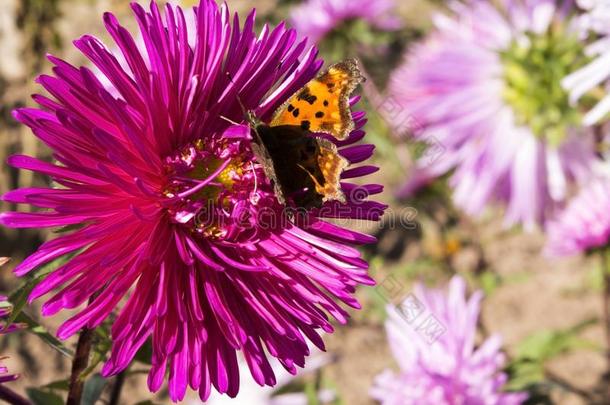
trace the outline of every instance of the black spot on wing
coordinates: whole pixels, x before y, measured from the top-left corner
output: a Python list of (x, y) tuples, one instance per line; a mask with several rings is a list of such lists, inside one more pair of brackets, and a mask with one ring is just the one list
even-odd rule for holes
[(287, 108), (288, 113), (289, 112), (292, 112), (295, 108), (292, 104), (289, 104)]
[(299, 116), (300, 110), (299, 112), (299, 108), (297, 108), (293, 110), (292, 113), (295, 118)]
[(309, 88), (306, 87), (301, 91), (297, 97), (300, 100), (304, 100), (307, 102), (311, 105), (312, 105), (316, 102), (317, 98), (316, 96), (311, 94)]
[(324, 117), (324, 113), (321, 111), (317, 111), (319, 112), (316, 112), (315, 116), (316, 118), (320, 118)]
[(310, 126), (310, 121), (308, 120), (305, 120), (301, 121), (301, 128), (305, 130), (309, 130)]

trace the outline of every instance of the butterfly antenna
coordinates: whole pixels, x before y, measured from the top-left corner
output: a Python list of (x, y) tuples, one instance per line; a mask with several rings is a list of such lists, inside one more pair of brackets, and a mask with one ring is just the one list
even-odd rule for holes
[(219, 115), (220, 118), (234, 125), (242, 125), (238, 123), (225, 116), (221, 115)]
[(280, 61), (277, 66), (274, 73), (273, 79), (271, 83), (273, 88), (278, 87), (274, 85), (277, 82), (280, 75), (281, 70), (283, 63), (284, 62)]
[(254, 187), (253, 194), (255, 194), (256, 196), (258, 186), (257, 175), (254, 166), (253, 162), (251, 160), (250, 164), (251, 168), (254, 178)]
[(320, 184), (313, 174), (308, 170), (300, 164), (297, 164), (297, 166), (306, 172), (310, 177), (315, 184), (316, 188), (316, 189), (320, 189), (322, 190), (324, 189)]
[[(241, 108), (244, 115), (245, 116), (247, 116), (248, 115), (248, 111), (245, 107), (244, 103), (243, 103), (239, 94), (239, 92), (236, 93), (236, 98)], [(227, 71), (226, 74), (230, 82), (235, 86), (237, 86), (236, 85), (232, 77), (231, 73)]]

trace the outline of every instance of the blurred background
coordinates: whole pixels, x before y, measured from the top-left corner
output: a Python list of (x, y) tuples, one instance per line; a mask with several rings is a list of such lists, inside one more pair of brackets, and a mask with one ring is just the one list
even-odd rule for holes
[[(519, 226), (505, 227), (500, 207), (491, 206), (474, 218), (455, 208), (445, 176), (405, 198), (398, 198), (396, 192), (411, 176), (415, 158), (421, 151), (419, 143), (409, 141), (408, 134), (397, 133), (383, 109), (388, 107), (386, 93), (390, 73), (403, 62), (403, 55), (432, 30), (432, 14), (448, 12), (446, 3), (439, 0), (397, 0), (390, 14), (401, 23), (389, 29), (356, 18), (336, 25), (319, 40), (322, 55), (329, 63), (351, 55), (359, 58), (369, 79), (363, 90), (364, 106), (368, 112), (367, 139), (377, 147), (373, 162), (381, 167), (373, 181), (386, 187), (380, 199), (391, 207), (380, 224), (352, 223), (347, 225), (376, 235), (379, 242), (364, 249), (378, 287), (361, 288), (358, 293), (363, 309), (355, 312), (347, 325), (338, 326), (335, 334), (326, 336), (328, 352), (323, 365), (289, 382), (276, 393), (305, 392), (310, 403), (370, 404), (375, 402), (368, 394), (375, 376), (387, 368), (396, 368), (396, 361), (389, 351), (384, 325), (386, 306), (407, 296), (417, 280), (431, 286), (444, 286), (454, 273), (465, 277), (471, 290), (480, 289), (486, 293), (477, 330), (478, 342), (493, 333), (502, 335), (511, 389), (529, 391), (533, 403), (578, 404), (603, 403), (602, 395), (608, 384), (604, 351), (604, 332), (600, 319), (602, 312), (602, 271), (596, 258), (584, 256), (551, 260), (541, 254), (546, 238), (538, 228), (526, 232)], [(0, 162), (16, 152), (51, 159), (49, 150), (11, 116), (12, 109), (33, 104), (30, 95), (41, 90), (34, 81), (38, 74), (51, 72), (45, 53), (53, 53), (77, 66), (88, 62), (72, 45), (72, 40), (87, 32), (110, 43), (102, 25), (101, 13), (111, 10), (126, 26), (135, 25), (126, 0), (0, 0)], [(68, 376), (70, 364), (63, 355), (49, 348), (38, 335), (22, 333), (0, 338), (0, 352), (11, 357), (3, 362), (21, 377), (10, 386), (25, 396), (27, 387), (47, 387), (41, 390), (62, 395), (61, 386), (47, 386)], [(11, 262), (0, 271), (0, 292), (7, 294), (22, 283), (11, 272), (12, 267), (54, 234), (45, 230), (14, 230), (0, 227), (0, 256), (11, 257)], [(257, 22), (275, 24), (288, 18), (300, 1), (228, 1), (230, 8), (244, 15), (252, 6), (257, 8)], [(121, 404), (170, 403), (164, 391), (152, 397), (145, 386), (147, 364), (135, 364), (126, 378)], [(47, 180), (25, 171), (17, 171), (4, 164), (0, 166), (0, 194), (19, 187), (44, 185)], [(41, 319), (36, 303), (24, 311), (52, 334), (68, 313), (49, 319)], [(99, 403), (107, 403), (113, 381), (104, 386)], [(0, 212), (17, 208), (0, 201)], [(192, 392), (185, 403), (199, 403)], [(180, 5), (191, 6), (195, 1), (182, 1)], [(310, 394), (324, 390), (326, 397)], [(73, 348), (74, 340), (64, 344)]]

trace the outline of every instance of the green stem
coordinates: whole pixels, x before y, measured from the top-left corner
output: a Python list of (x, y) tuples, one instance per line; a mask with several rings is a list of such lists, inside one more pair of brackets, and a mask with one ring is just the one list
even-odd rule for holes
[[(606, 337), (605, 353), (607, 366), (606, 376), (606, 380), (610, 380), (610, 248), (605, 248), (600, 252), (601, 257), (603, 278), (603, 291), (602, 296), (603, 312), (603, 321)], [(605, 393), (606, 397), (610, 402), (610, 384), (606, 384), (608, 385), (607, 391)]]
[(119, 373), (116, 378), (112, 389), (111, 397), (109, 403), (109, 405), (118, 405), (119, 403), (122, 390), (126, 377), (126, 371), (122, 371), (124, 372)]
[[(90, 354), (93, 342), (93, 338), (95, 334), (95, 330), (84, 327), (80, 333), (75, 354), (73, 359), (68, 394), (66, 402), (66, 405), (81, 405), (81, 400), (85, 381), (81, 376), (88, 366)], [(91, 305), (100, 294), (100, 290), (90, 297), (88, 305)]]
[(84, 382), (81, 376), (82, 372), (86, 369), (89, 361), (89, 356), (91, 349), (94, 331), (90, 329), (84, 328), (80, 333), (74, 358), (72, 365), (72, 370), (70, 378), (69, 390), (66, 405), (81, 405), (81, 399), (84, 386)]

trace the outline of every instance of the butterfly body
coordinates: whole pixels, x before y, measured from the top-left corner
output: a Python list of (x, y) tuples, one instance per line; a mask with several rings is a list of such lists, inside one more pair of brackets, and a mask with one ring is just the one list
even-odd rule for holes
[(336, 145), (327, 139), (314, 135), (318, 133), (327, 133), (340, 140), (346, 138), (354, 127), (349, 106), (349, 96), (358, 84), (363, 80), (355, 60), (348, 60), (331, 66), (324, 72), (307, 84), (284, 103), (274, 114), (270, 123), (266, 124), (255, 117), (252, 113), (248, 113), (248, 120), (253, 131), (252, 149), (258, 161), (262, 166), (266, 175), (274, 185), (274, 191), (280, 204), (286, 204), (286, 199), (289, 195), (296, 206), (307, 208), (318, 207), (327, 201), (336, 200), (344, 202), (345, 198), (340, 185), (340, 175), (348, 163), (338, 152)]

